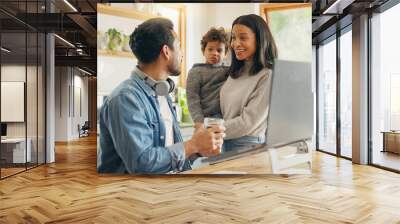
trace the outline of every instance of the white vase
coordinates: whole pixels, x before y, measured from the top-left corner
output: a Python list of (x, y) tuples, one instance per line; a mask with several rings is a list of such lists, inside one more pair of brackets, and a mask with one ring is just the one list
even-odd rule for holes
[(109, 36), (105, 33), (103, 32), (99, 32), (99, 34), (97, 38), (97, 48), (101, 50), (105, 50), (107, 49), (107, 45), (109, 40)]

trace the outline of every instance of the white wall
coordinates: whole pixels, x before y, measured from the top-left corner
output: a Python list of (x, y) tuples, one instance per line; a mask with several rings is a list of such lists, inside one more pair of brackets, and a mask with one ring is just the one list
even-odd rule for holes
[[(2, 81), (20, 81), (25, 82), (25, 77), (26, 73), (25, 69), (26, 69), (25, 65), (2, 65), (1, 70), (1, 77)], [(28, 66), (27, 69), (29, 70), (33, 69), (33, 67)]]
[[(83, 125), (85, 121), (88, 121), (88, 80), (87, 76), (82, 76), (83, 73), (78, 72), (80, 71), (75, 70), (74, 73), (74, 80), (73, 84), (74, 88), (73, 96), (70, 98), (75, 100), (71, 104), (71, 106), (74, 105), (72, 109), (72, 113), (71, 126), (70, 136), (72, 136), (72, 138), (78, 138), (79, 136), (78, 127), (78, 123), (81, 127)], [(80, 98), (79, 96), (80, 93)]]
[(68, 126), (67, 122), (69, 114), (68, 113), (68, 102), (69, 98), (68, 94), (69, 82), (70, 84), (68, 73), (68, 67), (56, 67), (55, 70), (55, 141), (68, 141)]
[[(98, 74), (97, 91), (99, 96), (105, 96), (109, 94), (117, 85), (129, 77), (131, 72), (135, 67), (138, 61), (134, 58), (120, 57), (111, 57), (98, 55), (97, 60), (97, 69)], [(120, 31), (127, 35), (131, 34), (135, 28), (140, 22), (136, 20), (132, 19), (114, 16), (103, 14), (98, 14), (97, 19), (97, 27), (98, 31), (102, 32), (106, 32), (110, 28), (115, 28)], [(121, 7), (119, 4), (113, 4), (117, 7)], [(126, 8), (131, 4), (124, 4)]]
[[(204, 33), (208, 31), (212, 23), (211, 21), (215, 18), (213, 6), (213, 3), (204, 4), (200, 3), (195, 4), (186, 4), (187, 14), (187, 18), (186, 25), (187, 23), (186, 36), (186, 72), (188, 72), (193, 65), (193, 64), (198, 63), (204, 62), (204, 58), (201, 51), (200, 42)], [(207, 17), (203, 16), (207, 14)]]
[(259, 4), (257, 3), (216, 3), (214, 9), (215, 17), (214, 24), (217, 26), (221, 26), (225, 28), (229, 28), (230, 29), (232, 25), (232, 23), (237, 17), (248, 14), (259, 14)]
[[(26, 120), (22, 122), (7, 122), (7, 137), (14, 138), (23, 138), (27, 136), (31, 143), (30, 147), (32, 152), (32, 161), (36, 161), (37, 152), (39, 155), (39, 163), (44, 163), (44, 127), (45, 123), (44, 118), (44, 86), (42, 69), (43, 68), (29, 65), (28, 66), (17, 64), (3, 64), (1, 67), (1, 81), (24, 82), (26, 86), (26, 108), (24, 101), (20, 112), (24, 114), (26, 111)], [(13, 113), (15, 111), (6, 111), (9, 110), (13, 110), (13, 108), (6, 107), (2, 107), (1, 110)], [(23, 89), (20, 93), (24, 94)], [(2, 95), (2, 98), (7, 96)]]
[[(79, 70), (68, 67), (56, 67), (55, 71), (56, 75), (56, 79), (55, 84), (56, 88), (55, 95), (55, 141), (67, 141), (78, 138), (78, 124), (83, 125), (88, 119), (88, 78), (83, 76), (83, 74)], [(79, 108), (81, 104), (82, 114), (80, 113)], [(80, 100), (78, 96), (78, 90), (80, 90)]]
[(89, 88), (88, 84), (89, 80), (87, 76), (77, 76), (80, 81), (80, 86), (82, 90), (81, 102), (82, 106), (82, 116), (80, 116), (80, 121), (83, 125), (84, 122), (89, 120)]
[[(25, 65), (2, 65), (1, 68), (1, 80), (4, 81), (11, 81), (26, 82), (25, 75), (26, 77), (26, 68), (27, 70), (28, 74), (33, 74), (34, 71), (36, 75), (36, 70), (33, 66), (29, 66), (25, 67)], [(25, 132), (26, 122), (8, 122), (7, 129), (7, 136), (10, 137), (25, 137)], [(32, 93), (27, 93), (28, 97), (33, 96), (37, 96)], [(1, 108), (1, 110), (7, 110), (7, 108)], [(29, 121), (32, 119), (29, 115), (28, 119)]]
[(98, 72), (97, 83), (97, 88), (98, 96), (105, 96), (109, 94), (117, 85), (126, 79), (130, 76), (131, 72), (135, 67), (137, 63), (137, 60), (133, 58), (115, 57), (101, 56), (97, 56), (97, 68)]
[(200, 42), (203, 36), (212, 26), (217, 28), (222, 27), (229, 30), (231, 29), (232, 23), (238, 16), (249, 14), (259, 14), (259, 4), (257, 3), (196, 3), (198, 4), (186, 3), (187, 15), (187, 30), (186, 37), (187, 41), (186, 48), (187, 50), (186, 55), (187, 57), (186, 72), (196, 63), (200, 63), (204, 62), (204, 57), (201, 51)]

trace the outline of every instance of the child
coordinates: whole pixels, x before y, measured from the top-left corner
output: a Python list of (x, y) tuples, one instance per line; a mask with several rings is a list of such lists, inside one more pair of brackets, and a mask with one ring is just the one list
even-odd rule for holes
[(189, 110), (192, 118), (195, 124), (195, 128), (202, 125), (205, 117), (217, 117), (222, 118), (220, 107), (219, 94), (221, 87), (226, 80), (229, 67), (223, 65), (222, 62), (228, 49), (228, 38), (223, 28), (215, 29), (217, 28), (211, 28), (203, 37), (201, 41), (201, 49), (205, 58), (205, 63), (198, 63), (193, 65), (188, 74), (187, 83), (187, 95)]
[(221, 89), (220, 96), (220, 102), (226, 130), (226, 136), (223, 147), (223, 151), (228, 151), (247, 146), (250, 144), (260, 144), (265, 142), (265, 135), (267, 127), (267, 122), (269, 102), (269, 98), (274, 60), (277, 56), (277, 49), (273, 38), (268, 26), (264, 20), (259, 16), (252, 14), (238, 17), (232, 24), (231, 50), (232, 54), (232, 63), (229, 70), (229, 77)]

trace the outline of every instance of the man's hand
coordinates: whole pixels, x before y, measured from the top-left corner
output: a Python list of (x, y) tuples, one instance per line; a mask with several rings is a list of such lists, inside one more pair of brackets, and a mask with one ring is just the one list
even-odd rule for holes
[(203, 127), (199, 127), (195, 132), (191, 139), (185, 142), (185, 151), (187, 157), (195, 153), (199, 153), (203, 156), (209, 157), (220, 154), (221, 147), (223, 143), (223, 139), (225, 136), (225, 128), (220, 126), (213, 126), (213, 127), (206, 129)]

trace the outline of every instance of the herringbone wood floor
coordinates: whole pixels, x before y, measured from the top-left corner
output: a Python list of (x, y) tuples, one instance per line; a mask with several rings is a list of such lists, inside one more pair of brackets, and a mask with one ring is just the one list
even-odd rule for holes
[(320, 153), (315, 153), (314, 172), (311, 176), (275, 176), (271, 175), (219, 176), (165, 176), (161, 177), (101, 175), (96, 174), (96, 140), (92, 137), (80, 141), (57, 145), (56, 163), (40, 167), (7, 179), (0, 181), (0, 223), (173, 223), (374, 223), (400, 223), (400, 175), (381, 170), (373, 167), (353, 165), (348, 161)]

